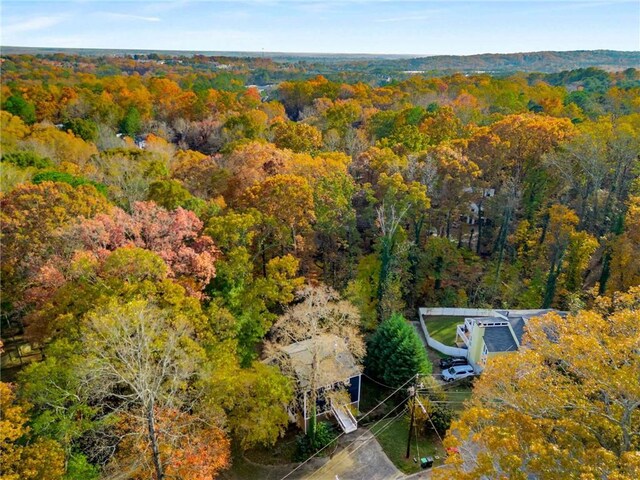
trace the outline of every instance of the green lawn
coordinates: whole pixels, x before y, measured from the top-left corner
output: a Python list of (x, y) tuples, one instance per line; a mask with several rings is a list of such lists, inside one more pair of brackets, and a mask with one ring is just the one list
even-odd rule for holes
[(463, 402), (469, 399), (472, 395), (472, 386), (469, 384), (461, 384), (450, 390), (449, 389), (445, 389), (446, 400), (452, 402), (448, 405), (456, 412), (456, 416), (460, 414), (464, 408)]
[(271, 446), (257, 446), (245, 452), (244, 455), (249, 461), (263, 465), (275, 465), (288, 464), (294, 462), (294, 457), (296, 450), (296, 436), (301, 433), (298, 429), (290, 428), (283, 438), (278, 439), (275, 445)]
[[(438, 437), (434, 434), (430, 434), (426, 436), (418, 434), (417, 449), (415, 432), (412, 437), (411, 453), (409, 459), (405, 459), (408, 433), (408, 419), (404, 416), (395, 420), (387, 419), (376, 425), (372, 430), (378, 441), (389, 458), (399, 470), (406, 474), (410, 474), (420, 471), (419, 457), (430, 456), (434, 457), (434, 466), (442, 465), (444, 458), (443, 449)], [(414, 457), (418, 459), (418, 463), (414, 462)]]
[(456, 326), (459, 324), (464, 323), (464, 317), (446, 316), (428, 316), (424, 317), (425, 325), (431, 337), (446, 345), (453, 346), (456, 338)]

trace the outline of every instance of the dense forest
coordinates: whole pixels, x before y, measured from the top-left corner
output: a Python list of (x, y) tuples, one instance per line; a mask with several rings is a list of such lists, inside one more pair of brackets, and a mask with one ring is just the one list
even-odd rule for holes
[(522, 71), (550, 73), (581, 68), (596, 67), (609, 70), (622, 70), (637, 66), (640, 56), (637, 51), (594, 50), (570, 51), (546, 51), (498, 54), (454, 55), (435, 55), (427, 56), (380, 54), (341, 54), (266, 52), (201, 52), (169, 51), (89, 49), (71, 49), (20, 47), (4, 46), (3, 51), (5, 55), (37, 55), (41, 57), (55, 55), (79, 55), (88, 57), (127, 56), (148, 56), (166, 58), (179, 57), (183, 60), (193, 56), (201, 56), (217, 58), (241, 58), (247, 61), (265, 57), (285, 67), (289, 64), (302, 63), (307, 71), (312, 71), (320, 64), (333, 68), (353, 71), (385, 68), (398, 72), (417, 68), (442, 72), (449, 70), (460, 72), (484, 70), (496, 72), (511, 72)]
[(490, 73), (494, 75), (511, 75), (518, 72), (543, 73), (549, 74), (580, 69), (597, 68), (607, 71), (622, 71), (629, 68), (637, 68), (640, 63), (640, 53), (636, 51), (614, 51), (610, 50), (584, 51), (549, 51), (502, 54), (485, 54), (461, 56), (449, 55), (437, 55), (422, 57), (402, 55), (280, 53), (270, 52), (203, 52), (131, 50), (34, 48), (30, 47), (3, 47), (4, 57), (23, 56), (34, 56), (51, 61), (71, 61), (77, 69), (80, 62), (104, 67), (106, 73), (115, 74), (120, 67), (123, 73), (131, 68), (131, 64), (116, 62), (117, 57), (142, 60), (134, 66), (137, 72), (144, 73), (151, 65), (141, 65), (145, 60), (156, 61), (171, 65), (181, 64), (197, 70), (233, 69), (244, 74), (248, 84), (265, 84), (284, 80), (307, 79), (321, 74), (332, 80), (353, 83), (360, 81), (380, 85), (395, 80), (403, 80), (416, 73), (442, 76), (457, 73)]
[[(3, 421), (11, 423), (2, 446), (7, 479), (212, 478), (231, 464), (231, 446), (272, 445), (285, 430), (293, 389), (289, 378), (263, 361), (296, 310), (326, 311), (339, 327), (314, 322), (314, 328), (346, 338), (356, 357), (364, 357), (363, 342), (372, 339), (389, 318), (415, 319), (418, 307), (554, 308), (574, 313), (575, 326), (600, 324), (611, 314), (626, 328), (626, 352), (639, 351), (637, 317), (640, 269), (640, 71), (630, 68), (611, 73), (594, 67), (553, 73), (414, 75), (384, 80), (372, 73), (309, 75), (303, 66), (256, 58), (130, 56), (110, 57), (50, 54), (2, 56), (1, 166), (2, 318), (4, 348), (19, 338), (40, 355), (36, 361), (10, 372), (14, 384), (2, 384)], [(637, 431), (590, 459), (558, 459), (575, 470), (598, 462), (633, 479), (639, 461), (628, 454), (640, 445)], [(593, 433), (575, 430), (570, 441), (583, 434), (590, 448), (612, 432), (606, 424)], [(478, 403), (502, 382), (492, 373), (478, 392)], [(531, 354), (526, 359), (534, 367), (549, 365)], [(526, 429), (524, 419), (511, 417), (514, 429)], [(554, 342), (540, 344), (541, 351), (553, 352)], [(637, 372), (632, 364), (626, 371), (631, 384)], [(314, 329), (308, 327), (294, 339), (301, 340)]]

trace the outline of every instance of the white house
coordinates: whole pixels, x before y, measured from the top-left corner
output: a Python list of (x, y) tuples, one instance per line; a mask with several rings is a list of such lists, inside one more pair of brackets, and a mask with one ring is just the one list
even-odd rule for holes
[(419, 312), (420, 320), (424, 330), (429, 331), (425, 325), (428, 321), (428, 316), (460, 316), (461, 323), (456, 327), (456, 346), (443, 346), (439, 348), (438, 342), (428, 342), (431, 347), (449, 355), (464, 356), (473, 367), (479, 372), (483, 370), (489, 358), (515, 351), (520, 347), (527, 323), (530, 318), (543, 315), (553, 311), (564, 317), (568, 313), (551, 309), (511, 310), (473, 309), (439, 308), (421, 308)]

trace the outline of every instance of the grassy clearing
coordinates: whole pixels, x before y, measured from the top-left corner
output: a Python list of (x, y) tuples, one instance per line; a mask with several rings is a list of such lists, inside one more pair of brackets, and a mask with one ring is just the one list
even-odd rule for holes
[(385, 400), (394, 390), (375, 383), (364, 376), (362, 378), (361, 390), (360, 413), (362, 415), (366, 414), (376, 407), (374, 411), (368, 415), (364, 422), (365, 424), (373, 421), (383, 416), (397, 404), (397, 398), (388, 399), (384, 404), (378, 406), (379, 402)]
[(457, 386), (451, 389), (445, 389), (446, 400), (451, 402), (449, 405), (456, 413), (458, 416), (464, 409), (464, 402), (470, 398), (472, 394), (472, 386), (466, 383)]
[[(405, 458), (408, 432), (408, 420), (405, 415), (395, 420), (388, 419), (381, 422), (372, 429), (372, 433), (375, 435), (385, 453), (398, 469), (407, 474), (415, 473), (421, 470), (419, 462), (420, 457), (430, 456), (434, 458), (434, 466), (442, 465), (444, 457), (443, 449), (438, 438), (435, 434), (423, 435), (418, 433), (417, 440), (417, 446), (415, 431), (413, 435), (410, 456), (409, 460)], [(418, 462), (413, 462), (415, 458)]]
[(429, 333), (429, 335), (443, 344), (453, 346), (456, 338), (456, 326), (464, 322), (463, 317), (449, 316), (430, 316), (424, 318), (426, 327)]

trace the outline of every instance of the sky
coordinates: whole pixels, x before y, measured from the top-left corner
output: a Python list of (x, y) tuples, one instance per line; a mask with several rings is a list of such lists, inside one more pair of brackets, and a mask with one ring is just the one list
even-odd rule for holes
[(246, 0), (228, 1), (208, 0), (56, 1), (0, 0), (0, 45), (11, 46), (173, 50), (401, 54), (413, 55), (499, 53), (551, 50), (590, 50), (595, 49), (640, 50), (640, 0), (503, 0), (447, 1), (416, 0), (410, 1), (367, 0)]

